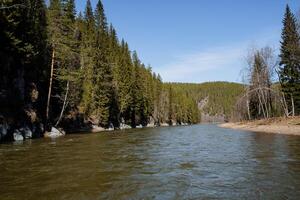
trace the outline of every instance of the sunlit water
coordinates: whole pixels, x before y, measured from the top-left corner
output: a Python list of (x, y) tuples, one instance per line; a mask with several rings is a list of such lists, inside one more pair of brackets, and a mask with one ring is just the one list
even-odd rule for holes
[(292, 136), (245, 132), (219, 128), (213, 125), (197, 125), (196, 126), (130, 130), (125, 132), (69, 135), (63, 138), (54, 140), (44, 139), (28, 141), (20, 144), (0, 144), (0, 199), (115, 199), (300, 199), (300, 137)]

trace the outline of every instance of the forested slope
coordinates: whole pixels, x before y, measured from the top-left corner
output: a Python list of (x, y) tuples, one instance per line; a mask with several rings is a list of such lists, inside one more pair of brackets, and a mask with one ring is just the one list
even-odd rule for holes
[(145, 66), (138, 56), (137, 52), (130, 49), (129, 44), (123, 39), (118, 38), (117, 32), (113, 26), (106, 18), (102, 2), (99, 0), (95, 8), (91, 7), (91, 2), (87, 0), (84, 13), (76, 13), (74, 0), (50, 0), (47, 6), (43, 0), (28, 0), (18, 4), (13, 1), (5, 1), (0, 3), (0, 63), (1, 67), (0, 80), (0, 140), (7, 140), (19, 138), (31, 138), (43, 136), (44, 132), (54, 127), (61, 128), (67, 131), (74, 131), (84, 128), (102, 127), (107, 128), (117, 128), (125, 126), (152, 126), (164, 124), (193, 124), (200, 122), (199, 102), (208, 96), (208, 103), (201, 111), (211, 115), (221, 114), (230, 115), (234, 99), (240, 92), (242, 88), (239, 84), (225, 83), (183, 84), (164, 83), (160, 75), (153, 72), (151, 66)]
[(198, 103), (198, 107), (203, 114), (207, 114), (211, 116), (220, 115), (225, 115), (228, 119), (232, 116), (235, 106), (237, 100), (244, 90), (244, 86), (242, 84), (226, 82), (209, 82), (200, 84), (186, 83), (169, 83), (165, 85), (171, 85), (174, 90), (179, 93), (184, 93), (188, 95), (194, 101)]

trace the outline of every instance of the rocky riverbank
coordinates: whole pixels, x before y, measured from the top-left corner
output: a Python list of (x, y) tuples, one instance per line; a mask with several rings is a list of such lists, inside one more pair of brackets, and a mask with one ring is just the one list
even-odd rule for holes
[(280, 134), (295, 135), (299, 135), (300, 137), (300, 117), (293, 117), (289, 118), (273, 118), (265, 120), (245, 121), (244, 122), (228, 123), (220, 124), (219, 126), (223, 128), (228, 128), (241, 130), (257, 132), (271, 133)]

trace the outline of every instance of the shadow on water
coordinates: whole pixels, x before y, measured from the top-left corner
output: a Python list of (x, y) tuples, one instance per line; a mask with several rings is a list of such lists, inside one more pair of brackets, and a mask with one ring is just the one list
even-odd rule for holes
[(214, 125), (197, 125), (185, 127), (170, 127), (150, 129), (142, 129), (94, 134), (76, 134), (53, 140), (46, 139), (27, 141), (21, 144), (0, 144), (0, 181), (1, 185), (0, 189), (1, 199), (63, 199), (259, 199), (292, 199), (300, 195), (300, 137), (246, 132), (219, 128)]

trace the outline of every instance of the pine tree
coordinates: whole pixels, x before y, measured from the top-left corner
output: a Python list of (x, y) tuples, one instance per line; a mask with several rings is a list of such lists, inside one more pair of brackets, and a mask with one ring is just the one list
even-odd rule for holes
[(91, 0), (87, 0), (86, 6), (84, 14), (84, 19), (82, 36), (81, 51), (81, 66), (83, 73), (83, 77), (84, 77), (82, 90), (83, 90), (81, 105), (81, 111), (88, 115), (91, 113), (94, 106), (91, 104), (95, 103), (92, 101), (94, 98), (94, 84), (95, 86), (94, 78), (95, 62), (94, 64), (95, 58), (95, 20), (93, 12), (90, 1)]
[(145, 81), (142, 76), (142, 65), (140, 60), (139, 59), (136, 51), (134, 51), (132, 56), (133, 70), (133, 75), (132, 80), (133, 78), (132, 91), (133, 89), (132, 96), (132, 105), (133, 109), (132, 116), (132, 121), (134, 122), (134, 126), (136, 124), (145, 124), (145, 115), (147, 113), (143, 113), (146, 111), (145, 105), (144, 103), (145, 99), (144, 95), (145, 91), (143, 87), (143, 82)]
[[(1, 103), (0, 114), (14, 119), (15, 125), (20, 124), (32, 127), (43, 120), (43, 111), (45, 102), (43, 96), (44, 87), (48, 81), (44, 78), (47, 76), (47, 40), (46, 27), (45, 6), (43, 1), (39, 0), (26, 0), (17, 5), (15, 1), (2, 1), (0, 5), (0, 32), (0, 92), (1, 90), (0, 99)], [(31, 120), (26, 113), (34, 114), (36, 117)], [(36, 129), (31, 131), (33, 132), (33, 137), (37, 136)]]
[(280, 57), (280, 66), (281, 66), (279, 74), (280, 74), (280, 79), (282, 90), (284, 93), (289, 107), (293, 114), (300, 114), (300, 37), (297, 31), (296, 20), (288, 5), (287, 5), (285, 16), (283, 22), (284, 26), (282, 32), (281, 50)]
[(113, 78), (112, 75), (111, 66), (109, 62), (109, 43), (107, 29), (107, 24), (102, 3), (99, 0), (95, 12), (96, 31), (95, 56), (95, 71), (94, 75), (96, 79), (95, 82), (94, 93), (94, 97), (93, 101), (95, 104), (94, 112), (98, 119), (100, 125), (104, 127), (108, 127), (110, 123), (111, 107), (111, 102), (113, 93), (112, 90), (113, 86), (112, 83)]
[(97, 29), (102, 31), (104, 32), (108, 32), (107, 18), (106, 18), (102, 2), (100, 1), (102, 0), (99, 0), (96, 6), (95, 16), (96, 24)]
[(133, 73), (131, 57), (129, 48), (127, 43), (123, 40), (122, 40), (121, 44), (120, 59), (119, 63), (118, 63), (116, 76), (117, 80), (118, 88), (118, 98), (121, 117), (122, 118), (124, 119), (126, 123), (132, 124), (133, 123), (131, 118), (132, 110), (132, 100), (133, 85), (132, 81)]
[[(73, 106), (78, 102), (78, 81), (79, 77), (78, 73), (79, 65), (79, 60), (78, 43), (75, 37), (75, 14), (76, 16), (74, 1), (70, 0), (54, 0), (50, 2), (50, 6), (48, 12), (48, 29), (51, 47), (52, 47), (52, 57), (51, 68), (54, 73), (53, 81), (50, 80), (50, 83), (54, 82), (53, 83), (53, 92), (56, 96), (60, 96), (63, 101), (54, 101), (55, 105), (52, 110), (55, 114), (53, 117), (58, 114), (56, 125), (60, 122), (66, 107), (67, 101)], [(51, 83), (48, 95), (50, 98), (52, 91), (52, 84)]]
[(171, 126), (173, 124), (174, 116), (174, 112), (173, 103), (174, 105), (173, 98), (173, 91), (171, 86), (169, 86), (169, 90), (168, 92), (169, 98), (168, 103), (169, 101), (168, 117), (168, 122)]
[[(28, 11), (27, 15), (30, 22), (27, 27), (30, 34), (26, 36), (28, 43), (32, 44), (32, 48), (33, 52), (31, 56), (27, 56), (28, 60), (25, 65), (25, 71), (24, 76), (26, 85), (25, 85), (27, 93), (25, 100), (25, 105), (31, 105), (37, 115), (36, 123), (45, 122), (46, 100), (45, 96), (48, 86), (48, 77), (49, 73), (48, 60), (49, 52), (48, 54), (47, 30), (46, 7), (43, 0), (30, 0), (30, 4), (28, 6)], [(41, 133), (33, 130), (33, 137), (39, 137)], [(31, 106), (27, 106), (26, 111)], [(35, 89), (35, 95), (33, 93)]]

